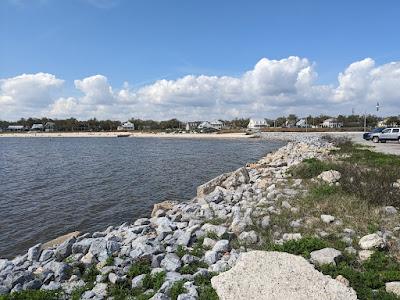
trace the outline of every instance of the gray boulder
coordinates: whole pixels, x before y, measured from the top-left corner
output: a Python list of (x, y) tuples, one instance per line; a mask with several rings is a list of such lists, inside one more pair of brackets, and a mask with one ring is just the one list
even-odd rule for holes
[(320, 265), (330, 264), (335, 265), (342, 256), (341, 252), (333, 248), (325, 248), (323, 249), (314, 251), (310, 253), (311, 258), (310, 259), (311, 262), (317, 265), (322, 266)]
[(176, 271), (182, 264), (179, 257), (176, 254), (172, 253), (168, 253), (161, 262), (160, 265), (162, 267), (168, 271)]
[(27, 255), (27, 259), (30, 261), (38, 261), (39, 257), (40, 257), (41, 247), (41, 243), (40, 243), (28, 249)]
[(384, 248), (385, 246), (385, 242), (383, 238), (378, 235), (379, 234), (373, 233), (375, 234), (370, 234), (362, 237), (359, 241), (359, 245), (361, 249), (366, 250), (372, 249), (375, 248)]
[(56, 248), (54, 253), (56, 260), (61, 261), (66, 258), (70, 255), (72, 254), (72, 245), (75, 243), (76, 239), (75, 237), (70, 237), (72, 238), (67, 239)]

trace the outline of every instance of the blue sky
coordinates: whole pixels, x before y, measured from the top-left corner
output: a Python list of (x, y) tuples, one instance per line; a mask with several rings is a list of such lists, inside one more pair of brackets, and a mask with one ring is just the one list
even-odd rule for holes
[[(400, 26), (400, 1), (207, 1), (148, 0), (144, 1), (104, 0), (0, 0), (0, 35), (2, 39), (0, 50), (0, 76), (3, 84), (0, 105), (7, 106), (0, 118), (14, 118), (28, 114), (43, 114), (51, 110), (50, 106), (60, 99), (70, 99), (69, 108), (90, 102), (99, 104), (98, 99), (80, 100), (92, 92), (78, 88), (75, 81), (102, 75), (94, 79), (102, 81), (102, 90), (112, 88), (111, 98), (126, 88), (133, 95), (129, 101), (131, 106), (120, 109), (133, 115), (149, 117), (153, 114), (148, 104), (168, 105), (169, 113), (159, 114), (160, 107), (155, 107), (153, 112), (160, 118), (172, 116), (175, 108), (177, 116), (188, 115), (188, 111), (179, 111), (185, 102), (167, 101), (165, 95), (155, 102), (148, 96), (139, 98), (140, 89), (152, 86), (157, 80), (166, 79), (174, 83), (187, 75), (226, 76), (237, 78), (254, 69), (256, 64), (263, 58), (280, 61), (291, 56), (307, 59), (314, 72), (313, 86), (329, 86), (333, 89), (339, 89), (338, 75), (355, 62), (370, 58), (374, 61), (368, 72), (399, 60), (400, 42), (398, 30)], [(7, 81), (23, 74), (40, 74), (50, 74), (64, 82), (55, 84), (56, 89), (45, 93), (46, 101), (28, 109), (26, 105), (22, 107), (16, 104), (21, 101), (10, 94), (10, 87), (5, 85)], [(212, 109), (223, 111), (222, 104), (235, 111), (225, 117), (241, 116), (236, 113), (243, 110), (247, 115), (258, 114), (260, 105), (272, 114), (283, 110), (278, 104), (265, 98), (249, 103), (242, 98), (251, 98), (248, 93), (239, 95), (233, 105), (224, 97)], [(81, 108), (69, 113), (84, 117), (92, 115), (103, 117), (126, 117), (115, 107), (107, 113), (98, 107), (85, 108), (88, 115)], [(281, 92), (277, 97), (283, 97), (284, 112), (297, 111), (297, 100), (301, 110), (308, 99), (296, 92), (296, 99), (287, 100)], [(361, 100), (373, 102), (372, 97), (380, 98), (386, 94), (375, 95), (373, 90), (370, 94), (351, 100), (347, 94), (340, 100), (332, 99), (344, 105), (362, 106)], [(188, 101), (193, 109), (198, 111), (191, 117), (202, 117), (204, 113), (199, 95), (194, 95)], [(245, 101), (253, 109), (245, 109), (237, 103)], [(312, 102), (319, 101), (328, 96), (319, 94)], [(138, 111), (138, 101), (148, 108)], [(108, 104), (114, 106), (122, 100), (115, 99)], [(30, 88), (36, 88), (34, 81)], [(302, 65), (299, 70), (308, 66)]]

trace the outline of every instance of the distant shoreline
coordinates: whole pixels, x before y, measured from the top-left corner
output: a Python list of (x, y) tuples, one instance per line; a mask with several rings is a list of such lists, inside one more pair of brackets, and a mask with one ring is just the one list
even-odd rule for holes
[(133, 137), (144, 138), (202, 138), (225, 139), (250, 138), (251, 136), (244, 133), (224, 133), (220, 134), (214, 133), (183, 133), (179, 134), (173, 133), (153, 133), (133, 132), (129, 132), (122, 131), (118, 132), (29, 132), (7, 133), (0, 133), (0, 138), (8, 137), (27, 138), (46, 138), (85, 137), (83, 138), (100, 137), (114, 138), (119, 135), (123, 135), (130, 134), (129, 138)]

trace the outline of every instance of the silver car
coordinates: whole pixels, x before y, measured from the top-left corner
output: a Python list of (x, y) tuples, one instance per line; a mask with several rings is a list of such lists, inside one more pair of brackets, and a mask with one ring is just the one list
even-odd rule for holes
[(400, 143), (400, 128), (398, 127), (391, 127), (383, 130), (382, 132), (376, 133), (371, 134), (371, 140), (375, 143), (381, 142), (384, 143), (387, 141), (399, 141)]

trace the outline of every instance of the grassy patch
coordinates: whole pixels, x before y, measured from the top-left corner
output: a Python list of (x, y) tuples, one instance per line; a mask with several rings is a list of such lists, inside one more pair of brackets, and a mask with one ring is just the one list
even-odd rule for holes
[(106, 260), (106, 264), (104, 265), (108, 266), (112, 266), (113, 265), (115, 260), (113, 256), (109, 256)]
[(396, 281), (400, 280), (399, 264), (385, 252), (376, 252), (371, 257), (371, 258), (362, 264), (355, 261), (355, 258), (343, 261), (336, 266), (331, 265), (327, 265), (320, 267), (321, 272), (331, 276), (334, 278), (339, 275), (341, 275), (348, 279), (351, 287), (353, 287), (357, 294), (358, 298), (362, 300), (379, 299), (400, 299), (400, 298), (385, 291), (385, 282)]
[(280, 245), (275, 244), (267, 246), (266, 250), (275, 251), (285, 252), (297, 255), (301, 255), (309, 259), (311, 251), (319, 250), (323, 248), (328, 247), (328, 243), (321, 239), (315, 237), (307, 236), (297, 240), (293, 240), (287, 241)]
[(82, 276), (82, 278), (85, 282), (92, 283), (96, 281), (96, 276), (100, 274), (100, 273), (94, 265), (91, 266), (85, 270)]
[(312, 197), (324, 197), (339, 193), (340, 193), (341, 190), (340, 187), (332, 185), (326, 184), (319, 184), (310, 188), (309, 193), (311, 196)]
[(198, 288), (199, 300), (218, 300), (219, 298), (214, 289), (212, 288), (211, 283), (211, 278), (217, 274), (213, 273), (210, 273), (207, 275), (199, 275), (194, 278), (194, 284), (199, 287)]
[(6, 295), (0, 295), (0, 300), (55, 300), (60, 299), (62, 295), (62, 291), (55, 291), (33, 290), (27, 290), (25, 291), (16, 292)]
[(147, 259), (140, 259), (131, 265), (129, 269), (127, 274), (129, 278), (133, 278), (139, 275), (143, 274), (147, 274), (151, 272), (151, 262)]
[(180, 280), (173, 283), (170, 290), (169, 295), (170, 296), (172, 300), (176, 300), (180, 294), (182, 294), (186, 292), (186, 290), (183, 285), (184, 285), (185, 281), (184, 280)]
[(310, 179), (317, 176), (322, 172), (334, 169), (334, 171), (337, 167), (336, 164), (329, 162), (322, 161), (315, 158), (309, 158), (311, 159), (306, 159), (300, 164), (291, 168), (290, 168), (288, 172), (295, 178)]
[(71, 296), (71, 300), (80, 300), (83, 293), (87, 291), (92, 289), (94, 287), (94, 283), (92, 282), (90, 283), (88, 283), (84, 286), (76, 288), (72, 291)]
[(202, 257), (204, 255), (205, 251), (204, 246), (203, 248), (204, 237), (199, 237), (196, 242), (192, 245), (192, 250), (189, 251), (189, 255), (190, 254), (197, 257)]
[(195, 261), (191, 263), (183, 266), (183, 267), (180, 268), (179, 272), (182, 274), (193, 274), (197, 272), (198, 270), (198, 268), (208, 268), (208, 266), (205, 262), (201, 261)]

